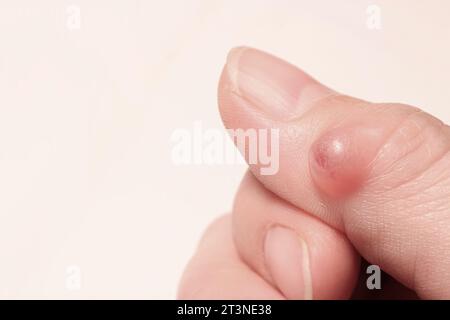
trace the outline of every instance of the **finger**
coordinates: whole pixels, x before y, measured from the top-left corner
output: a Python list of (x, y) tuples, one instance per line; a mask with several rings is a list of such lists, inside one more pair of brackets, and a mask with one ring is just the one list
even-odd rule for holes
[[(345, 232), (357, 249), (369, 262), (380, 265), (384, 270), (408, 287), (416, 290), (422, 298), (450, 297), (450, 163), (450, 128), (432, 116), (412, 107), (399, 104), (375, 104), (335, 93), (288, 63), (254, 49), (240, 48), (231, 52), (219, 84), (219, 106), (226, 128), (259, 129), (271, 128), (279, 130), (279, 168), (273, 175), (263, 170), (266, 163), (259, 160), (250, 163), (251, 171), (267, 188), (286, 200)], [(271, 150), (278, 151), (276, 145), (270, 145)], [(248, 160), (248, 147), (243, 150)]]
[(360, 262), (359, 257), (345, 236), (323, 222), (286, 202), (264, 188), (251, 173), (247, 173), (242, 182), (236, 197), (233, 212), (233, 232), (236, 246), (243, 260), (254, 270), (264, 278), (275, 286), (289, 299), (345, 299), (351, 296), (358, 277)]
[(196, 253), (191, 260), (185, 270), (180, 283), (178, 294), (178, 299), (245, 299), (272, 300), (285, 299), (280, 293), (254, 272), (244, 263), (240, 259), (235, 249), (231, 234), (231, 220), (229, 214), (214, 222), (208, 229), (203, 237)]

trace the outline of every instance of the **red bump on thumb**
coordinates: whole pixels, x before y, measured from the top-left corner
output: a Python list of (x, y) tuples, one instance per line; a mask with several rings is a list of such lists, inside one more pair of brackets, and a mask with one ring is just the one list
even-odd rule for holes
[(384, 130), (360, 126), (333, 129), (321, 136), (312, 146), (310, 156), (310, 169), (313, 180), (319, 189), (329, 196), (334, 198), (347, 196), (360, 188), (368, 174), (370, 169), (370, 164), (373, 160), (381, 144)]

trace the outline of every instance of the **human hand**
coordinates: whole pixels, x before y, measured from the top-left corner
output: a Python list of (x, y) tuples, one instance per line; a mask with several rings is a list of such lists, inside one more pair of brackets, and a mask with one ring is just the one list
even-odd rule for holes
[(368, 276), (360, 262), (361, 258), (380, 267), (386, 273), (377, 296), (384, 298), (407, 298), (442, 299), (450, 297), (450, 127), (428, 114), (414, 107), (393, 103), (372, 103), (340, 94), (324, 86), (292, 65), (255, 49), (237, 48), (230, 53), (219, 84), (219, 107), (225, 127), (235, 129), (279, 129), (279, 168), (275, 174), (262, 175), (262, 163), (252, 163), (237, 193), (232, 213), (217, 220), (207, 230), (185, 272), (179, 288), (179, 299), (336, 299), (374, 297), (373, 293), (363, 289), (355, 292), (355, 287), (364, 288)]

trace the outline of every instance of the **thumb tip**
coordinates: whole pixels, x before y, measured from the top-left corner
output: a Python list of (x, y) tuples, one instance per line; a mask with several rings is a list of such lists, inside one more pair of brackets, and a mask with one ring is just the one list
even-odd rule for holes
[(315, 101), (337, 94), (336, 92), (318, 82), (305, 72), (293, 65), (281, 59), (260, 50), (244, 46), (232, 48), (227, 57), (227, 61), (223, 71), (219, 85), (219, 94), (233, 94), (248, 102), (248, 104), (256, 110), (274, 118), (286, 118), (295, 117), (306, 111)]

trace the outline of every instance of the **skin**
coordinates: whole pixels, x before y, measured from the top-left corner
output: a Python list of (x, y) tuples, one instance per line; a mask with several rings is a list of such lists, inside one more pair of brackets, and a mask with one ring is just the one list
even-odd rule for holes
[[(197, 251), (186, 269), (180, 284), (178, 298), (185, 299), (310, 299), (395, 298), (450, 299), (450, 128), (437, 119), (415, 107), (392, 103), (372, 103), (340, 94), (326, 87), (293, 65), (260, 51), (249, 48), (238, 48), (231, 51), (221, 76), (218, 92), (220, 113), (226, 128), (276, 128), (280, 130), (280, 161), (278, 173), (271, 175), (261, 175), (262, 164), (251, 164), (236, 195), (232, 212), (215, 221), (206, 232)], [(381, 267), (384, 272), (382, 290), (368, 291), (365, 287), (367, 262)]]

